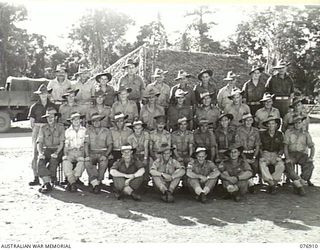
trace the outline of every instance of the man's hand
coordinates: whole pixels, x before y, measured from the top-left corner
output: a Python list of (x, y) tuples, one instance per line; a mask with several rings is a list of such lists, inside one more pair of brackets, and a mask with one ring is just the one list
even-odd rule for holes
[(253, 164), (255, 161), (255, 159), (247, 159), (247, 161), (249, 164)]
[(132, 179), (129, 179), (125, 180), (125, 186), (129, 186), (130, 182)]
[(238, 181), (238, 179), (236, 177), (232, 176), (230, 177), (229, 177), (228, 181), (232, 183), (232, 184), (236, 184)]
[(57, 158), (59, 156), (55, 153), (53, 153), (52, 155), (51, 153), (51, 158)]
[(134, 174), (128, 174), (124, 176), (126, 177), (124, 178), (130, 179), (130, 180), (134, 178)]
[(168, 174), (164, 173), (161, 174), (161, 175), (165, 180), (166, 181), (172, 181), (172, 176)]
[(205, 176), (200, 176), (200, 182), (202, 183), (204, 183), (209, 179)]
[(38, 157), (40, 159), (45, 159), (45, 158), (44, 154), (39, 154)]
[(292, 162), (290, 158), (286, 158), (285, 161), (286, 165), (287, 164), (293, 163)]

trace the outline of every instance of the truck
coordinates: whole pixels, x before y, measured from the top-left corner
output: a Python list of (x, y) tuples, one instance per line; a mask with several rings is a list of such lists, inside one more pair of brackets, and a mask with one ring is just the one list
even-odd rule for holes
[(37, 101), (38, 96), (32, 92), (37, 90), (41, 84), (47, 85), (50, 80), (43, 78), (35, 79), (24, 77), (15, 77), (9, 76), (6, 81), (5, 86), (0, 88), (0, 133), (7, 132), (10, 128), (12, 122), (23, 121), (28, 120), (28, 116), (29, 110), (31, 105)]

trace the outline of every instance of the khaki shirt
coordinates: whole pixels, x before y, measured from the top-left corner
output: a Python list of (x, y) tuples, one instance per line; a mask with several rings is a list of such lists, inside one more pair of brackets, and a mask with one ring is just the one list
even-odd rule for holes
[(304, 131), (308, 131), (310, 120), (310, 119), (307, 112), (306, 111), (302, 111), (301, 113), (293, 111), (286, 114), (283, 119), (282, 131), (287, 131), (285, 130), (290, 129), (294, 127), (291, 123), (293, 123), (293, 117), (296, 116), (300, 116), (307, 117), (303, 122), (303, 129)]
[(220, 172), (222, 173), (226, 171), (229, 175), (230, 176), (239, 176), (241, 173), (249, 171), (252, 172), (251, 168), (248, 162), (240, 158), (239, 157), (238, 162), (236, 165), (233, 165), (231, 160), (229, 159), (224, 161), (220, 163), (219, 168), (218, 166)]
[(111, 127), (111, 108), (108, 106), (103, 106), (103, 109), (101, 110), (99, 110), (97, 106), (93, 106), (88, 109), (86, 113), (86, 119), (87, 121), (91, 119), (92, 114), (97, 113), (100, 115), (105, 116), (105, 117), (101, 122), (101, 127), (107, 127), (107, 128)]
[(146, 124), (148, 129), (151, 130), (156, 129), (156, 124), (157, 126), (156, 120), (153, 118), (160, 115), (165, 115), (165, 112), (163, 107), (157, 104), (152, 109), (148, 104), (143, 106), (142, 107), (140, 113), (140, 118), (142, 122)]
[(193, 134), (192, 132), (188, 130), (184, 132), (180, 131), (182, 130), (177, 130), (172, 133), (172, 144), (175, 148), (176, 146), (177, 151), (181, 153), (188, 154), (189, 152), (189, 145), (194, 145), (194, 141)]
[(284, 144), (287, 144), (289, 152), (299, 152), (308, 153), (308, 148), (310, 148), (314, 146), (314, 144), (312, 140), (311, 136), (308, 131), (304, 131), (298, 130), (294, 128), (286, 131), (284, 137)]
[(64, 142), (65, 138), (65, 133), (64, 126), (61, 124), (54, 124), (53, 128), (48, 125), (50, 124), (45, 124), (44, 126), (40, 127), (39, 134), (38, 133), (37, 143), (42, 143), (44, 147), (55, 148), (59, 146), (61, 142)]
[(163, 132), (162, 133), (158, 133), (157, 130), (154, 130), (150, 132), (150, 142), (152, 146), (153, 144), (153, 150), (156, 151), (160, 149), (161, 145), (167, 143), (170, 147), (171, 145), (171, 135), (167, 130), (163, 130)]
[(65, 146), (70, 149), (80, 149), (84, 147), (84, 143), (87, 142), (88, 142), (88, 136), (86, 128), (81, 126), (80, 127), (78, 131), (74, 130), (72, 124), (65, 132)]
[(60, 100), (59, 101), (63, 100), (62, 95), (67, 92), (67, 89), (70, 88), (71, 88), (71, 83), (67, 78), (61, 83), (60, 84), (57, 80), (57, 78), (54, 79), (49, 81), (47, 88), (48, 89), (52, 89), (51, 96), (51, 100), (56, 101)]
[(179, 107), (176, 105), (170, 105), (168, 110), (167, 115), (169, 126), (170, 128), (174, 129), (177, 127), (178, 119), (182, 117), (186, 117), (188, 119), (193, 119), (193, 108), (190, 106), (185, 106)]
[(109, 129), (105, 128), (100, 128), (96, 130), (94, 127), (91, 127), (87, 129), (89, 145), (89, 149), (92, 150), (107, 150), (108, 147), (113, 144), (113, 141), (111, 133)]
[(183, 165), (181, 164), (176, 160), (172, 158), (171, 157), (167, 163), (164, 162), (162, 158), (158, 158), (160, 159), (155, 160), (152, 165), (150, 169), (151, 170), (155, 170), (159, 172), (167, 174), (172, 175), (176, 170), (185, 169)]
[(123, 159), (120, 159), (115, 162), (111, 168), (112, 169), (118, 170), (120, 172), (126, 174), (132, 174), (136, 173), (139, 169), (143, 168), (143, 166), (142, 162), (137, 159), (138, 158), (132, 157), (131, 161), (130, 162), (128, 168), (126, 165)]
[(221, 150), (227, 150), (232, 143), (235, 143), (236, 137), (236, 128), (233, 126), (229, 126), (227, 131), (225, 134), (224, 130), (220, 127), (217, 128), (215, 132), (216, 140), (219, 152)]
[(139, 154), (143, 154), (145, 149), (145, 144), (148, 144), (150, 139), (150, 136), (148, 132), (147, 131), (143, 131), (141, 135), (141, 136), (138, 137), (135, 133), (132, 133), (128, 138), (128, 142), (132, 147), (136, 149), (136, 153)]
[(235, 139), (237, 144), (238, 143), (244, 147), (244, 150), (254, 150), (256, 147), (261, 145), (261, 143), (259, 131), (257, 128), (253, 127), (251, 127), (249, 131), (243, 126), (242, 126), (238, 128)]
[(124, 114), (124, 115), (128, 115), (127, 123), (128, 122), (132, 122), (134, 119), (139, 117), (138, 113), (138, 109), (136, 104), (134, 101), (130, 100), (127, 100), (129, 101), (125, 104), (121, 103), (120, 101), (116, 101), (112, 106), (111, 113), (111, 117), (114, 117), (115, 114), (120, 112)]
[(95, 82), (91, 80), (86, 81), (88, 82), (83, 83), (77, 82), (73, 84), (73, 88), (75, 89), (79, 89), (79, 91), (75, 98), (78, 102), (79, 103), (83, 104), (91, 101), (91, 97), (94, 96), (95, 92)]
[(209, 160), (204, 160), (206, 161), (202, 164), (201, 165), (197, 159), (194, 160), (191, 160), (188, 165), (187, 170), (191, 170), (194, 173), (199, 175), (208, 176), (210, 175), (211, 177), (216, 178), (220, 175), (220, 171), (219, 171), (217, 166), (211, 161)]
[(111, 127), (113, 128), (110, 128), (111, 133), (113, 142), (113, 149), (116, 150), (120, 150), (122, 145), (127, 144), (128, 142), (128, 137), (133, 133), (132, 130), (126, 127), (125, 127), (121, 130), (119, 130), (115, 127)]
[(59, 109), (59, 113), (61, 114), (61, 119), (60, 119), (62, 123), (66, 123), (68, 118), (70, 117), (73, 112), (80, 112), (78, 113), (83, 114), (81, 106), (76, 103), (75, 104), (71, 106), (67, 103), (65, 103), (61, 105)]
[(211, 150), (212, 147), (216, 147), (217, 146), (216, 137), (214, 133), (212, 131), (208, 130), (204, 133), (199, 129), (196, 129), (194, 132), (194, 140), (195, 148), (200, 147), (205, 147), (209, 150)]
[(217, 122), (220, 115), (220, 111), (217, 107), (213, 106), (209, 107), (209, 109), (206, 109), (202, 107), (197, 108), (195, 112), (195, 119), (198, 125), (201, 119), (205, 119), (209, 121), (209, 123), (211, 123), (213, 124), (213, 128), (216, 129), (217, 125)]
[(133, 88), (132, 89), (131, 93), (129, 93), (128, 99), (131, 100), (137, 101), (142, 99), (142, 94), (145, 87), (144, 81), (143, 80), (140, 76), (135, 74), (129, 80), (129, 76), (130, 75), (126, 74), (119, 79), (118, 86), (121, 87), (121, 86)]
[(274, 117), (276, 118), (280, 118), (280, 113), (278, 109), (273, 107), (272, 106), (271, 111), (268, 110), (264, 107), (258, 110), (257, 111), (255, 115), (255, 121), (260, 129), (266, 129), (266, 127), (261, 124), (267, 119), (269, 115)]
[(239, 122), (242, 118), (243, 115), (247, 113), (251, 113), (249, 106), (246, 104), (241, 103), (240, 105), (234, 105), (233, 103), (231, 104), (225, 108), (225, 113), (234, 115), (233, 116), (233, 118), (230, 124), (236, 126), (241, 126), (241, 123)]
[(224, 111), (226, 107), (233, 103), (231, 99), (230, 99), (227, 97), (231, 95), (232, 88), (227, 85), (223, 87), (218, 91), (217, 98), (217, 103), (219, 107), (222, 111)]
[(155, 82), (148, 85), (147, 86), (145, 91), (147, 91), (151, 88), (153, 88), (159, 91), (160, 93), (160, 94), (157, 99), (157, 103), (161, 106), (165, 108), (166, 108), (169, 106), (170, 92), (170, 88), (167, 84), (163, 83), (160, 84)]

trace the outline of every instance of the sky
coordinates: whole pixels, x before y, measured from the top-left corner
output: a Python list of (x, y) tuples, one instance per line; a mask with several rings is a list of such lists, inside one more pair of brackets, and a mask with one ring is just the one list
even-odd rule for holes
[[(128, 15), (135, 21), (135, 25), (129, 27), (128, 31), (125, 37), (127, 41), (134, 42), (139, 31), (139, 27), (157, 19), (157, 13), (160, 13), (162, 21), (169, 36), (169, 41), (175, 39), (179, 31), (184, 30), (187, 24), (191, 20), (184, 17), (185, 13), (199, 6), (194, 4), (176, 4), (134, 3), (108, 4), (101, 2), (61, 2), (39, 1), (19, 1), (18, 3), (25, 5), (28, 12), (28, 20), (20, 24), (20, 27), (26, 28), (28, 32), (41, 34), (46, 36), (48, 43), (59, 46), (62, 50), (66, 50), (68, 47), (73, 46), (68, 38), (68, 34), (73, 24), (76, 24), (88, 8), (109, 8)], [(252, 6), (234, 5), (220, 5), (209, 5), (210, 8), (218, 9), (216, 13), (207, 17), (206, 21), (213, 21), (218, 24), (211, 29), (210, 33), (215, 40), (224, 40), (235, 31), (238, 23), (247, 18), (247, 11), (255, 7)]]

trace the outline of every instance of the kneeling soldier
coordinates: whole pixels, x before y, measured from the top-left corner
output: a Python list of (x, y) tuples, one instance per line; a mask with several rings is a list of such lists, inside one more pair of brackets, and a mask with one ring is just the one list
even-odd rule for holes
[(219, 168), (220, 173), (221, 171), (221, 177), (223, 186), (227, 191), (230, 196), (236, 201), (240, 201), (242, 196), (247, 192), (248, 188), (248, 181), (252, 175), (252, 171), (250, 166), (247, 161), (246, 161), (240, 157), (243, 147), (236, 144), (232, 144), (226, 152), (230, 158), (220, 163)]
[[(69, 119), (67, 119), (71, 121), (71, 125), (65, 132), (65, 143), (63, 161), (63, 170), (66, 177), (69, 183), (67, 189), (73, 192), (77, 192), (77, 184), (83, 184), (79, 179), (82, 175), (85, 168), (85, 161), (88, 162), (90, 158), (88, 156), (88, 138), (86, 128), (80, 125), (80, 121), (81, 115), (76, 112), (72, 113)], [(76, 163), (75, 169), (73, 164)]]
[(202, 147), (198, 147), (195, 152), (196, 156), (195, 160), (192, 159), (189, 163), (187, 169), (187, 185), (195, 192), (197, 200), (202, 201), (200, 202), (205, 203), (208, 195), (216, 185), (220, 172), (215, 164), (211, 160), (206, 160), (207, 154), (206, 148)]
[[(311, 137), (309, 132), (303, 130), (303, 120), (307, 118), (299, 115), (293, 118), (294, 128), (286, 131), (284, 141), (284, 151), (286, 158), (286, 169), (288, 176), (293, 182), (295, 192), (302, 196), (306, 195), (303, 186), (306, 181), (309, 186), (313, 186), (310, 180), (314, 167), (313, 163), (313, 159), (315, 151), (314, 144)], [(295, 164), (301, 165), (301, 171), (302, 169), (301, 177), (298, 176), (295, 171)], [(309, 156), (308, 149), (311, 149), (310, 155)]]
[(142, 162), (137, 159), (138, 158), (133, 157), (133, 148), (128, 144), (126, 144), (121, 147), (122, 158), (115, 162), (111, 168), (110, 173), (113, 177), (114, 186), (115, 190), (115, 195), (117, 199), (121, 199), (124, 194), (131, 196), (135, 200), (139, 201), (142, 198), (135, 191), (139, 189), (143, 182), (143, 176), (145, 172)]
[(101, 126), (101, 121), (106, 117), (98, 114), (99, 113), (93, 113), (88, 123), (92, 126), (87, 129), (89, 147), (90, 163), (86, 164), (86, 168), (89, 178), (89, 190), (96, 194), (100, 192), (102, 181), (104, 178), (105, 173), (107, 169), (108, 163), (108, 158), (112, 150), (113, 141), (110, 130)]
[(40, 177), (43, 181), (43, 186), (38, 191), (42, 193), (47, 193), (53, 190), (50, 181), (55, 182), (56, 180), (56, 172), (58, 165), (62, 160), (62, 151), (64, 143), (65, 137), (64, 126), (57, 123), (57, 118), (58, 114), (55, 108), (48, 108), (46, 114), (41, 117), (46, 118), (48, 123), (41, 127), (39, 133), (37, 141), (38, 157), (38, 173)]
[(185, 172), (185, 167), (176, 160), (171, 157), (172, 153), (172, 148), (167, 144), (162, 144), (158, 151), (159, 157), (156, 161), (154, 161), (150, 169), (150, 175), (152, 176), (153, 182), (155, 186), (162, 194), (161, 199), (166, 202), (174, 202), (173, 194)]

